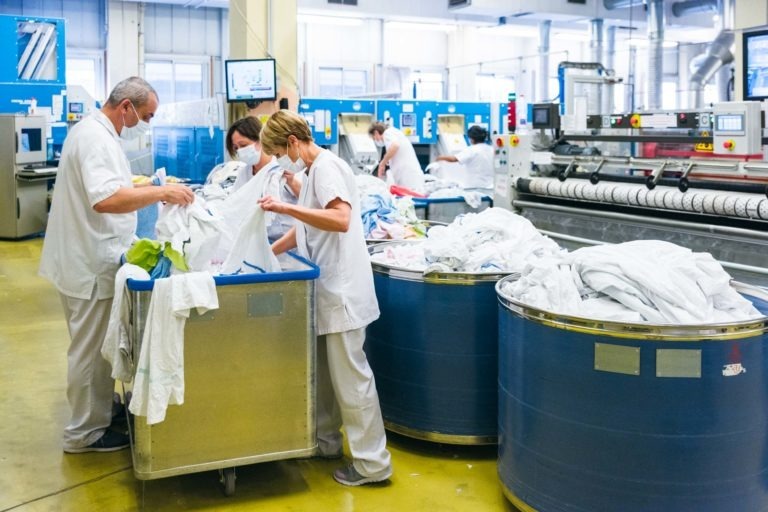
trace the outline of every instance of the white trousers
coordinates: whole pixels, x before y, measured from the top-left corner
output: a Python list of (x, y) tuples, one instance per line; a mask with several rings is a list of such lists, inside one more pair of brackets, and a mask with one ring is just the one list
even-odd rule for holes
[(83, 300), (60, 294), (68, 326), (71, 342), (67, 355), (68, 367), (67, 396), (71, 411), (71, 417), (64, 431), (64, 449), (80, 448), (90, 445), (101, 437), (111, 422), (114, 381), (111, 377), (110, 364), (101, 356), (101, 349), (107, 329), (111, 307), (112, 299), (97, 300), (93, 299)]
[(390, 454), (386, 447), (386, 437), (374, 377), (363, 349), (365, 338), (365, 328), (318, 336), (317, 357), (317, 434), (320, 453), (331, 454), (339, 452), (342, 447), (341, 427), (343, 422), (355, 468), (362, 476), (372, 476), (389, 471), (391, 460)]

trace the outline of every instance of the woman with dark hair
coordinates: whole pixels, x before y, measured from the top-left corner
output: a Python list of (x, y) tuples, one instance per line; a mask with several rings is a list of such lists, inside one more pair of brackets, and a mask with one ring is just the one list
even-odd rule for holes
[[(261, 122), (256, 117), (248, 116), (234, 122), (230, 127), (226, 135), (225, 142), (227, 151), (232, 158), (238, 160), (244, 164), (238, 171), (236, 180), (232, 188), (232, 193), (242, 187), (259, 172), (267, 173), (263, 188), (258, 197), (273, 196), (284, 202), (295, 204), (299, 193), (300, 183), (293, 175), (284, 171), (273, 157), (261, 151), (261, 144), (260, 135), (262, 128)], [(278, 239), (288, 231), (293, 225), (293, 218), (287, 215), (270, 213), (267, 218), (267, 228), (268, 236), (272, 239)]]
[(466, 176), (465, 188), (493, 189), (494, 183), (493, 158), (493, 148), (486, 142), (488, 135), (487, 130), (474, 124), (468, 131), (468, 137), (470, 140), (470, 145), (466, 148), (455, 155), (439, 155), (435, 161), (457, 162), (464, 165), (467, 171)]

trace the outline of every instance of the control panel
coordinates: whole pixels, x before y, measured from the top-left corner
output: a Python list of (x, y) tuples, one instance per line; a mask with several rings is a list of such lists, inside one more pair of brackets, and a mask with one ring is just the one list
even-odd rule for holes
[(376, 117), (381, 121), (402, 131), (405, 136), (414, 144), (437, 144), (436, 115), (438, 110), (436, 102), (387, 100), (378, 100), (376, 104)]
[(741, 156), (760, 156), (762, 152), (761, 140), (762, 128), (762, 116), (760, 102), (729, 102), (725, 103), (715, 104), (713, 114), (713, 152), (718, 155)]
[(590, 115), (587, 119), (587, 129), (607, 129), (611, 128), (620, 129), (688, 129), (700, 131), (709, 131), (712, 126), (712, 114), (708, 112), (701, 112), (692, 111), (688, 112), (641, 113), (629, 114), (599, 115)]
[(532, 150), (531, 144), (533, 134), (529, 133), (523, 134), (514, 134), (506, 133), (492, 136), (492, 142), (494, 153), (494, 205), (512, 210), (512, 203), (516, 196), (516, 192), (513, 186), (517, 177), (527, 177), (531, 174)]

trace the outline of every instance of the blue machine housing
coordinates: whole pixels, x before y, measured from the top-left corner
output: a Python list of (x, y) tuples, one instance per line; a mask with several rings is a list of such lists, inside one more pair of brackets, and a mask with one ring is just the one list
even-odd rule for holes
[(152, 128), (152, 145), (155, 170), (164, 166), (167, 174), (199, 183), (203, 182), (213, 167), (224, 161), (224, 132), (219, 128), (213, 128), (213, 137), (211, 137), (209, 127), (171, 127), (161, 126)]
[(319, 145), (325, 146), (339, 144), (338, 122), (339, 114), (370, 114), (375, 117), (376, 109), (375, 102), (371, 100), (348, 100), (313, 98), (304, 98), (299, 102), (298, 113), (304, 117), (310, 126), (314, 140)]
[[(67, 133), (66, 116), (67, 109), (65, 65), (66, 61), (65, 20), (61, 18), (49, 18), (21, 16), (0, 15), (0, 39), (0, 47), (6, 50), (0, 53), (0, 113), (28, 113), (34, 98), (38, 108), (51, 108), (53, 140), (49, 139), (49, 143), (60, 145)], [(33, 47), (39, 49), (43, 58), (47, 52), (55, 52), (55, 76), (51, 78), (21, 78), (18, 66), (26, 49), (31, 51)], [(52, 24), (55, 31), (44, 50), (41, 37), (20, 31), (21, 26), (29, 23)], [(34, 55), (28, 55), (30, 64)], [(33, 66), (36, 72), (39, 67)]]
[(437, 133), (437, 122), (438, 103), (433, 101), (377, 100), (376, 105), (376, 118), (383, 122), (401, 130), (410, 140), (414, 144), (436, 144), (438, 140)]
[[(437, 106), (437, 116), (446, 114), (453, 115), (463, 115), (465, 122), (464, 126), (465, 132), (473, 125), (478, 125), (486, 129), (491, 134), (493, 127), (491, 125), (491, 104), (480, 102), (436, 102)], [(465, 135), (468, 144), (470, 142)]]

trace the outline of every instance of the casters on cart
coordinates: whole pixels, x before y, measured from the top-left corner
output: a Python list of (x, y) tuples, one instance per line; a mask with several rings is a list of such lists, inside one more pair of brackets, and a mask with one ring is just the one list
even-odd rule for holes
[(235, 468), (225, 468), (219, 470), (220, 477), (220, 481), (223, 486), (223, 491), (225, 496), (233, 496), (235, 492), (235, 488), (236, 476)]

